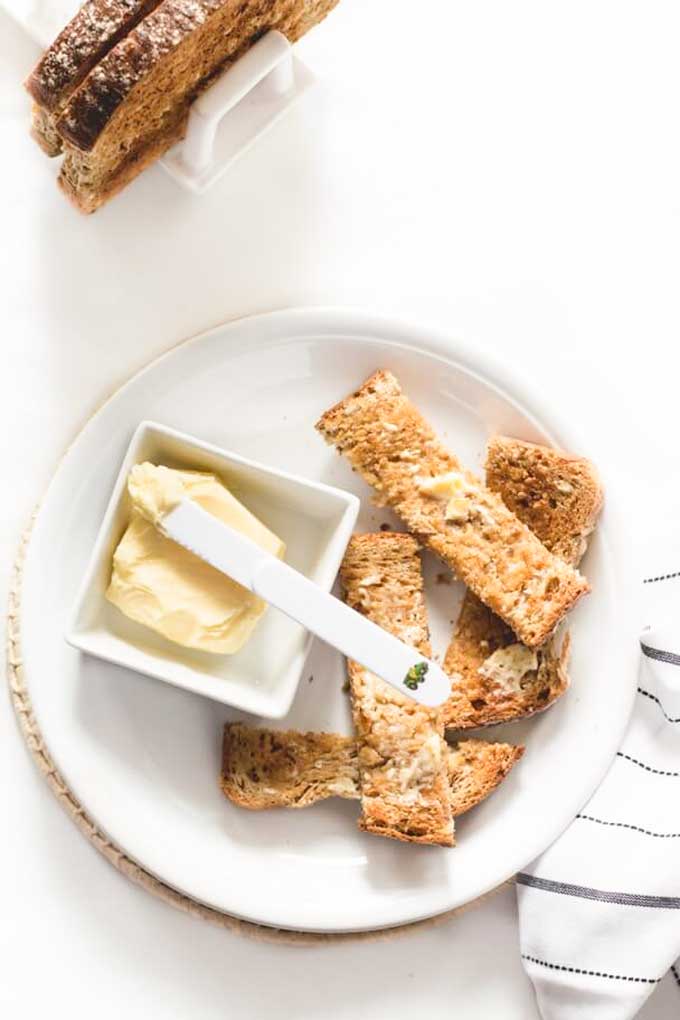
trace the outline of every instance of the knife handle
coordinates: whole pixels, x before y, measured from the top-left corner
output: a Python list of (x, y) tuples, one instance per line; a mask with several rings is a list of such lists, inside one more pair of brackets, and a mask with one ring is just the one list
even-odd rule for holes
[(386, 681), (403, 694), (428, 707), (435, 707), (447, 700), (451, 692), (451, 681), (438, 664), (419, 655), (416, 651), (333, 596), (323, 591), (315, 584), (283, 562), (271, 557), (264, 557), (254, 566), (252, 590), (260, 597), (304, 626), (317, 636)]

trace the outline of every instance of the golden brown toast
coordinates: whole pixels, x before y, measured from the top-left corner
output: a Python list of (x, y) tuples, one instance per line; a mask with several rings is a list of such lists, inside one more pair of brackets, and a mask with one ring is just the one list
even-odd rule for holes
[[(454, 839), (442, 714), (413, 701), (350, 659), (348, 666), (352, 711), (356, 734), (362, 810), (359, 826), (366, 831), (406, 841), (452, 846)], [(392, 533), (354, 535), (348, 545), (340, 573), (347, 604), (422, 653), (429, 657), (429, 634), (418, 545), (410, 535)]]
[[(520, 648), (511, 629), (468, 591), (465, 596), (453, 637), (445, 656), (444, 669), (454, 678), (452, 696), (444, 708), (445, 726), (456, 729), (477, 728), (531, 715), (550, 706), (568, 687), (569, 635), (551, 637), (543, 647), (532, 653)], [(487, 447), (486, 482), (553, 553), (576, 565), (583, 554), (603, 503), (603, 491), (594, 467), (589, 461), (555, 449), (496, 435)]]
[[(396, 378), (389, 371), (378, 371), (355, 392), (323, 415), (316, 428), (376, 490), (381, 500), (393, 509), (422, 544), (436, 553), (483, 603), (504, 620), (523, 644), (535, 649), (543, 645), (575, 602), (590, 589), (585, 579), (571, 566), (552, 554), (496, 494), (465, 469), (445, 447), (402, 390)], [(432, 484), (448, 477), (458, 488), (456, 499), (440, 499)]]
[[(361, 799), (357, 745), (354, 738), (325, 733), (272, 730), (247, 726), (240, 723), (228, 723), (224, 730), (221, 788), (227, 798), (237, 805), (252, 810), (288, 807), (305, 808), (319, 801), (335, 796), (355, 800)], [(452, 816), (458, 817), (483, 800), (499, 785), (523, 753), (524, 747), (479, 740), (466, 740), (445, 749)]]

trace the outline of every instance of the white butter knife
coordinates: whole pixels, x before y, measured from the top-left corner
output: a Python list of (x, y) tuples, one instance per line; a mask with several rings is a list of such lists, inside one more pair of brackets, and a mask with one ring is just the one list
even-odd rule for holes
[(384, 680), (403, 694), (428, 707), (435, 707), (446, 701), (451, 692), (451, 682), (441, 667), (320, 588), (300, 573), (210, 514), (192, 500), (185, 499), (163, 516), (158, 526), (165, 535), (307, 628), (318, 637)]

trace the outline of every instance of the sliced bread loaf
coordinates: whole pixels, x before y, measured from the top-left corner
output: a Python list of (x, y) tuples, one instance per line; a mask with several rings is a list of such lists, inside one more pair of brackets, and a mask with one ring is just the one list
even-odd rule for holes
[[(100, 57), (77, 87), (49, 95), (38, 102), (44, 111), (60, 106), (54, 129), (62, 142), (65, 155), (59, 179), (62, 188), (81, 211), (92, 212), (183, 136), (191, 102), (222, 70), (248, 50), (267, 30), (277, 29), (294, 42), (331, 10), (338, 0), (161, 0)], [(40, 131), (44, 129), (46, 117), (39, 112)]]
[(26, 87), (34, 101), (32, 131), (34, 137), (48, 155), (56, 157), (62, 150), (62, 139), (56, 127), (56, 121), (65, 103), (75, 89), (103, 56), (151, 10), (158, 4), (160, 0), (87, 0), (43, 55), (27, 80)]

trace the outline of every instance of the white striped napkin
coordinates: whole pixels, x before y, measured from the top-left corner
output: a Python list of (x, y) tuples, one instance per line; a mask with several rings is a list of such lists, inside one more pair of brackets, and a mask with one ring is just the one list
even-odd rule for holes
[(675, 537), (675, 560), (665, 558), (666, 570), (650, 571), (643, 584), (645, 618), (658, 620), (661, 605), (665, 616), (673, 605), (674, 617), (642, 631), (639, 683), (633, 714), (622, 746), (600, 788), (557, 842), (517, 878), (522, 959), (534, 986), (542, 1020), (627, 1020), (635, 1016), (663, 976), (671, 969), (680, 987), (680, 868), (680, 544)]

